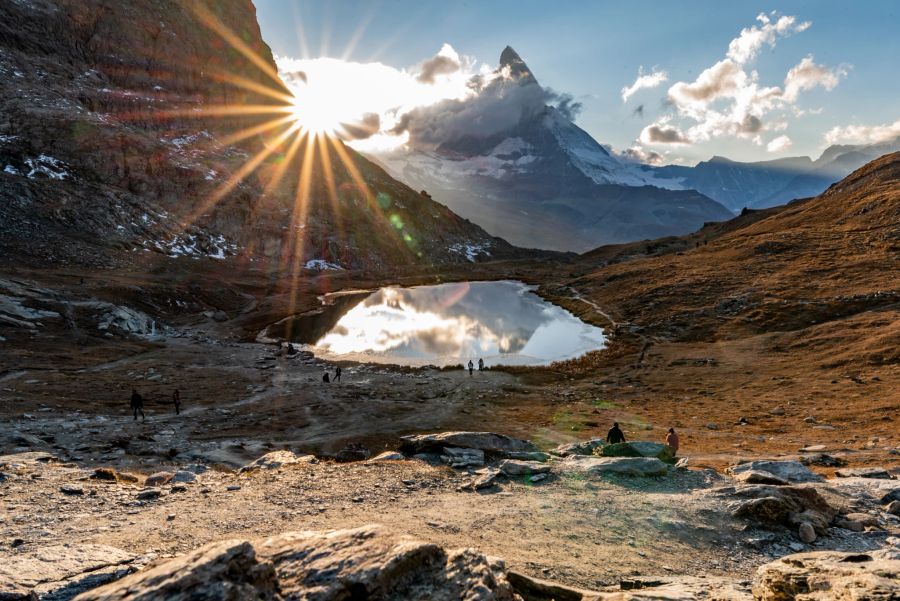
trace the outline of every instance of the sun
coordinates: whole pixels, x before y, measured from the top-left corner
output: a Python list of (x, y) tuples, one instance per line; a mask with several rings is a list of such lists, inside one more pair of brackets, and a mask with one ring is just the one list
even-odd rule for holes
[(316, 93), (315, 88), (305, 87), (301, 90), (296, 90), (288, 107), (289, 115), (301, 131), (317, 135), (335, 135), (340, 130), (343, 119), (335, 102), (324, 94)]

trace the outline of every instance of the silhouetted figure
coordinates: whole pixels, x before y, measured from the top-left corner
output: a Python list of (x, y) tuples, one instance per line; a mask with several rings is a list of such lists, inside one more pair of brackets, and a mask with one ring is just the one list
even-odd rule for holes
[(666, 445), (672, 449), (673, 455), (677, 454), (679, 447), (679, 437), (675, 432), (673, 428), (669, 428), (668, 432), (666, 436), (665, 441)]
[(616, 421), (608, 432), (607, 437), (607, 443), (612, 444), (621, 443), (626, 441), (624, 434), (620, 428), (619, 429), (619, 425)]
[(325, 372), (322, 379), (323, 383), (330, 383), (330, 377), (328, 372)]
[(472, 376), (474, 369), (473, 361), (469, 360), (468, 365), (468, 369), (470, 376)]
[(176, 415), (180, 415), (180, 408), (181, 404), (180, 391), (176, 388), (173, 394), (173, 403), (176, 411)]
[(483, 372), (485, 364), (484, 363), (483, 358), (479, 358), (478, 363), (478, 370)]
[(133, 411), (135, 422), (139, 412), (143, 420), (146, 420), (145, 415), (143, 411), (143, 400), (140, 394), (134, 389), (133, 389), (131, 397), (130, 405)]
[(296, 354), (296, 350), (292, 344), (293, 343), (289, 343), (287, 347), (287, 354), (288, 356), (292, 356)]
[(340, 382), (341, 378), (342, 371), (339, 365), (336, 369), (335, 374), (333, 380), (335, 382)]

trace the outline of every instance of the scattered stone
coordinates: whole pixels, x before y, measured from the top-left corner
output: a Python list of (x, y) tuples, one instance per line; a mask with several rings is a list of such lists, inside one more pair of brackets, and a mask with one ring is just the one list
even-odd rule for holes
[(769, 411), (770, 414), (776, 416), (781, 416), (785, 415), (785, 411), (784, 408), (779, 406), (774, 408)]
[(530, 476), (528, 480), (532, 483), (536, 483), (544, 480), (549, 477), (549, 473), (537, 473), (539, 474), (534, 474)]
[(170, 487), (170, 492), (176, 493), (179, 492), (184, 492), (188, 490), (187, 486), (186, 486), (182, 484), (175, 484)]
[(237, 491), (241, 490), (241, 486), (239, 485), (230, 485), (226, 487), (226, 491)]
[(303, 463), (308, 463), (312, 456), (310, 455), (298, 455), (292, 451), (284, 450), (278, 450), (266, 454), (239, 469), (239, 473), (244, 473), (256, 470), (272, 470)]
[(889, 503), (885, 508), (885, 512), (886, 512), (892, 515), (900, 516), (900, 500), (896, 500)]
[(813, 445), (804, 447), (799, 449), (799, 452), (804, 453), (814, 453), (821, 452), (826, 450), (826, 445), (818, 444), (820, 445)]
[(844, 519), (835, 519), (835, 525), (840, 528), (841, 528), (855, 532), (863, 532), (865, 528), (863, 524), (860, 522)]
[(168, 514), (167, 517), (167, 521), (174, 521), (176, 518), (176, 514)]
[(497, 478), (501, 475), (498, 469), (489, 467), (475, 472), (475, 477), (468, 482), (461, 485), (459, 490), (480, 490), (490, 488), (496, 485)]
[(130, 473), (124, 472), (117, 472), (117, 475), (120, 482), (135, 483), (139, 482), (139, 478), (135, 475)]
[(561, 465), (564, 471), (585, 473), (592, 476), (598, 476), (608, 474), (616, 474), (640, 477), (661, 476), (668, 472), (669, 466), (657, 458), (651, 457), (586, 457), (573, 455), (565, 459)]
[(421, 453), (440, 453), (446, 447), (456, 447), (482, 450), (487, 454), (502, 456), (510, 452), (534, 452), (539, 450), (534, 444), (529, 441), (514, 439), (504, 435), (486, 432), (443, 432), (432, 434), (405, 436), (401, 438), (401, 451), (409, 455), (413, 455)]
[(216, 310), (212, 315), (212, 319), (217, 322), (223, 322), (228, 321), (229, 318), (226, 312), (221, 310)]
[(155, 487), (163, 485), (169, 483), (172, 479), (174, 474), (170, 472), (157, 472), (147, 477), (145, 481), (145, 486), (150, 487)]
[[(571, 455), (592, 455), (596, 449), (605, 445), (606, 443), (604, 439), (591, 439), (586, 441), (581, 441), (564, 444), (558, 446), (551, 452), (555, 455), (565, 457)], [(516, 459), (521, 457), (512, 457)]]
[(60, 492), (67, 495), (83, 495), (84, 491), (83, 487), (76, 485), (64, 485), (60, 487)]
[(813, 543), (817, 538), (815, 530), (811, 524), (807, 522), (804, 522), (800, 524), (798, 531), (798, 536), (801, 541), (807, 544)]
[(706, 424), (706, 428), (710, 430), (718, 430), (718, 425), (715, 423), (714, 423), (711, 422)]
[(880, 528), (880, 524), (878, 518), (872, 515), (865, 513), (855, 512), (846, 515), (846, 520), (860, 523), (865, 527)]
[(900, 598), (900, 560), (879, 558), (876, 553), (846, 553), (829, 551), (789, 555), (760, 567), (754, 580), (752, 588), (754, 598), (763, 601), (786, 601), (795, 600), (819, 601), (843, 599), (866, 600), (884, 600)]
[(499, 468), (502, 473), (508, 476), (520, 476), (542, 474), (550, 473), (550, 466), (543, 463), (531, 461), (524, 461), (512, 459), (507, 459), (500, 464)]
[(758, 470), (748, 470), (740, 472), (734, 476), (734, 480), (747, 484), (765, 484), (782, 486), (790, 484), (788, 481), (769, 472)]
[(678, 460), (675, 464), (675, 468), (679, 470), (684, 471), (688, 469), (689, 465), (689, 460), (686, 456)]
[(843, 478), (856, 477), (878, 479), (891, 479), (891, 476), (889, 472), (883, 468), (877, 467), (864, 467), (862, 468), (850, 468), (837, 470), (835, 473), (836, 477)]
[(152, 488), (154, 489), (149, 489), (140, 491), (137, 495), (137, 500), (154, 500), (160, 498), (162, 493), (159, 489)]
[(803, 421), (807, 423), (813, 424), (818, 422), (817, 421), (815, 417), (811, 416), (806, 416)]
[(551, 454), (540, 452), (508, 452), (503, 455), (509, 459), (514, 459), (526, 461), (548, 462), (551, 458)]
[(823, 453), (819, 453), (808, 456), (801, 456), (799, 460), (805, 465), (813, 465), (821, 467), (840, 467), (846, 465), (846, 460)]
[(209, 469), (205, 466), (200, 464), (190, 464), (183, 467), (181, 471), (187, 471), (192, 473), (198, 475), (205, 473)]
[(196, 482), (197, 477), (194, 473), (186, 470), (179, 470), (174, 473), (170, 481), (171, 484), (179, 484), (192, 483)]
[(729, 467), (726, 471), (734, 477), (745, 471), (756, 471), (767, 472), (777, 477), (792, 483), (817, 482), (823, 482), (824, 478), (815, 473), (798, 461), (786, 461), (758, 460), (738, 464)]
[(880, 499), (880, 504), (884, 505), (888, 504), (894, 501), (900, 501), (900, 487), (887, 493)]
[(664, 444), (654, 442), (638, 441), (633, 442), (625, 442), (606, 445), (597, 449), (594, 454), (604, 457), (650, 457), (660, 459), (661, 461), (670, 462), (674, 461), (674, 454), (672, 448)]
[(368, 460), (368, 463), (390, 462), (393, 461), (402, 461), (408, 459), (402, 453), (395, 451), (386, 451)]
[(335, 461), (343, 463), (362, 461), (368, 460), (371, 456), (371, 451), (363, 445), (358, 443), (350, 443), (334, 455)]
[(89, 478), (97, 480), (105, 481), (118, 482), (118, 475), (115, 469), (107, 467), (102, 467), (94, 470), (93, 474)]

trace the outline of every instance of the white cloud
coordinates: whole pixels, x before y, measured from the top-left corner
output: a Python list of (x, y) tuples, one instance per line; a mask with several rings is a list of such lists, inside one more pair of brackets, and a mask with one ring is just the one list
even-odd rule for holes
[(645, 74), (643, 70), (643, 66), (641, 66), (636, 79), (631, 86), (622, 87), (621, 94), (623, 102), (627, 102), (629, 98), (641, 89), (651, 89), (660, 85), (668, 80), (668, 76), (666, 72), (653, 67), (649, 74)]
[(779, 38), (803, 31), (810, 26), (809, 22), (798, 22), (795, 16), (778, 16), (774, 12), (757, 16), (758, 23), (744, 29), (732, 40), (724, 57), (705, 69), (692, 81), (676, 81), (667, 90), (667, 101), (674, 111), (661, 120), (641, 131), (641, 141), (646, 144), (697, 143), (724, 137), (738, 137), (762, 146), (762, 134), (767, 131), (783, 131), (788, 126), (788, 117), (804, 113), (796, 104), (801, 92), (817, 87), (832, 91), (847, 73), (848, 66), (831, 68), (814, 62), (810, 54), (788, 71), (784, 79), (784, 87), (762, 85), (758, 71), (749, 66), (764, 46), (774, 47)]
[(782, 135), (770, 141), (766, 146), (766, 150), (771, 153), (777, 153), (788, 149), (793, 143), (790, 137), (786, 135)]
[(659, 152), (645, 149), (639, 145), (635, 145), (620, 152), (615, 153), (620, 157), (626, 160), (645, 164), (658, 165), (662, 165), (665, 161), (665, 156)]
[(872, 126), (860, 125), (837, 126), (825, 133), (825, 141), (829, 144), (845, 143), (866, 144), (873, 144), (893, 141), (900, 136), (900, 118), (892, 123)]
[(801, 91), (811, 89), (820, 86), (830, 91), (836, 87), (841, 79), (847, 75), (847, 68), (842, 66), (832, 69), (814, 62), (812, 55), (808, 55), (788, 71), (784, 81), (785, 86), (783, 96), (786, 101), (793, 103)]
[(743, 64), (755, 58), (762, 46), (767, 45), (774, 47), (779, 36), (783, 37), (795, 32), (799, 33), (806, 30), (812, 23), (808, 22), (796, 23), (796, 16), (780, 16), (773, 22), (769, 15), (761, 13), (756, 17), (760, 24), (742, 29), (741, 34), (730, 42), (727, 56), (736, 63)]

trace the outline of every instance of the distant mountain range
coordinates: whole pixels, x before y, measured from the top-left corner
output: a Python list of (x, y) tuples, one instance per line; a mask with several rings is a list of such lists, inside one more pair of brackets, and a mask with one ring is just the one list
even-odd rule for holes
[[(412, 136), (405, 148), (372, 156), (399, 180), (424, 190), (456, 212), (515, 244), (557, 250), (584, 251), (601, 245), (683, 234), (696, 230), (706, 222), (727, 220), (745, 207), (764, 208), (815, 195), (869, 161), (900, 147), (900, 141), (870, 146), (831, 146), (815, 161), (805, 156), (742, 164), (719, 156), (692, 167), (643, 165), (617, 156), (574, 123), (564, 107), (551, 106), (555, 93), (543, 89), (527, 65), (511, 47), (504, 48), (493, 80), (480, 94), (497, 100), (488, 112), (475, 105), (464, 109), (474, 123), (483, 123), (483, 128), (428, 124), (444, 136), (437, 143), (421, 144)], [(513, 121), (498, 130), (491, 121)]]
[(557, 250), (583, 251), (604, 244), (688, 233), (702, 226), (704, 222), (728, 219), (733, 214), (717, 202), (693, 190), (672, 190), (662, 187), (667, 181), (639, 165), (619, 160), (583, 130), (576, 126), (563, 110), (543, 102), (553, 94), (542, 89), (526, 64), (509, 46), (502, 53), (496, 76), (481, 94), (496, 99), (492, 115), (506, 118), (517, 110), (519, 117), (500, 130), (450, 132), (437, 144), (427, 148), (411, 143), (407, 148), (373, 157), (400, 180), (427, 191), (438, 201), (513, 244)]
[(890, 142), (868, 145), (833, 145), (826, 149), (819, 158), (814, 161), (808, 157), (792, 157), (760, 162), (739, 162), (716, 156), (693, 167), (671, 165), (662, 167), (644, 167), (645, 171), (654, 174), (659, 180), (669, 179), (674, 181), (662, 185), (694, 189), (716, 200), (736, 213), (743, 208), (765, 208), (782, 204), (798, 198), (816, 196), (831, 185), (867, 163), (881, 156), (900, 149), (900, 137)]

